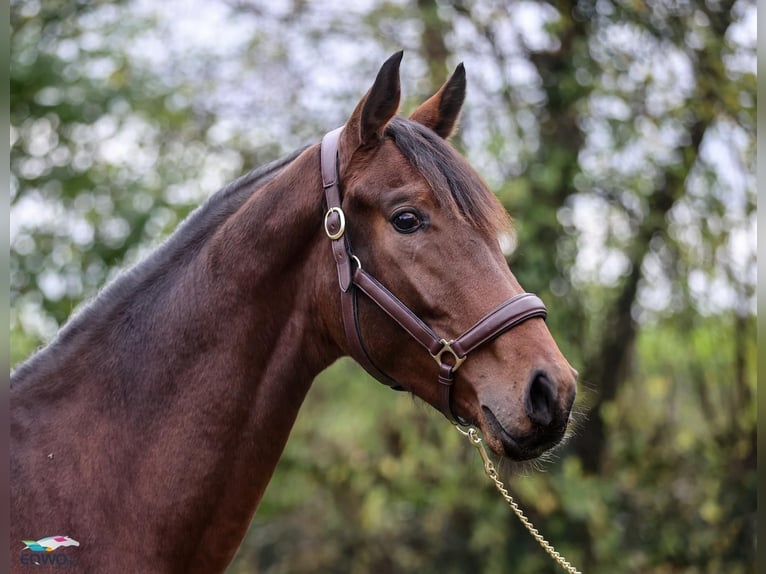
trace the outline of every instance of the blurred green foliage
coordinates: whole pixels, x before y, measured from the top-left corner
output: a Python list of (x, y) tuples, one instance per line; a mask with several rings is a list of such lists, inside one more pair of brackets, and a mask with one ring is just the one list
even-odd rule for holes
[[(533, 2), (460, 1), (376, 2), (337, 7), (327, 2), (207, 2), (184, 8), (169, 3), (11, 0), (11, 362), (18, 363), (52, 335), (82, 301), (167, 236), (202, 199), (236, 175), (318, 137), (344, 120), (387, 54), (405, 47), (404, 112), (433, 92), (456, 62), (465, 59), (470, 88), (456, 144), (485, 177), (516, 220), (509, 262), (525, 289), (541, 294), (550, 309), (549, 326), (564, 352), (582, 375), (573, 436), (546, 461), (520, 468), (501, 462), (506, 483), (531, 518), (564, 555), (586, 572), (755, 573), (755, 86), (754, 3), (750, 1), (629, 2), (620, 0)], [(349, 360), (341, 360), (315, 381), (272, 482), (230, 573), (345, 572), (554, 572), (557, 568), (526, 533), (487, 481), (476, 453), (437, 412), (374, 382)]]

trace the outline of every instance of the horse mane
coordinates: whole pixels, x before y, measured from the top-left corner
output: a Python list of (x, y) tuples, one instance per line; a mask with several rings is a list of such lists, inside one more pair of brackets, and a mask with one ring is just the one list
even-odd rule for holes
[(123, 272), (99, 292), (97, 296), (70, 318), (51, 342), (36, 352), (12, 373), (11, 385), (33, 371), (39, 363), (99, 317), (106, 317), (126, 304), (130, 297), (139, 291), (150, 292), (157, 290), (172, 269), (177, 268), (179, 263), (191, 260), (203, 246), (205, 242), (226, 219), (238, 210), (251, 195), (259, 190), (299, 156), (309, 146), (305, 146), (281, 158), (254, 169), (233, 181), (212, 195), (191, 213), (171, 235), (155, 250), (135, 266)]
[(510, 231), (511, 223), (508, 214), (477, 173), (441, 136), (417, 122), (395, 116), (387, 126), (385, 134), (393, 139), (398, 148), (409, 162), (421, 173), (430, 184), (440, 206), (450, 209), (459, 216), (467, 220), (481, 232), (494, 236)]

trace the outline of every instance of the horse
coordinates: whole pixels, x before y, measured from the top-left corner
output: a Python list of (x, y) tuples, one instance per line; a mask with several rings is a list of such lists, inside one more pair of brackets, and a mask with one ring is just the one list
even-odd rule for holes
[[(454, 422), (478, 427), (491, 451), (514, 460), (532, 459), (557, 444), (565, 433), (576, 391), (576, 375), (547, 329), (543, 301), (522, 289), (508, 265), (497, 238), (510, 230), (509, 216), (481, 178), (449, 142), (466, 96), (466, 75), (462, 63), (439, 90), (406, 118), (399, 115), (401, 51), (388, 58), (344, 125), (316, 143), (248, 173), (211, 196), (160, 247), (132, 269), (119, 276), (63, 327), (54, 340), (14, 371), (11, 383), (11, 570), (26, 572), (25, 564), (59, 561), (89, 572), (222, 573), (239, 546), (280, 457), (300, 407), (315, 376), (340, 357), (350, 355), (380, 381), (422, 399)], [(51, 537), (68, 541), (46, 553), (33, 553)]]

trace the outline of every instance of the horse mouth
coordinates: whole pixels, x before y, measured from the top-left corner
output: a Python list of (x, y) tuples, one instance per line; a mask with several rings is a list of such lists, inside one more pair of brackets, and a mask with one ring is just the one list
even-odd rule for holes
[[(513, 435), (505, 429), (489, 407), (482, 406), (484, 416), (485, 434), (496, 439), (502, 447), (502, 452), (496, 452), (516, 461), (522, 461), (536, 458), (559, 443), (564, 436), (566, 425), (561, 428), (537, 430), (523, 437)], [(490, 442), (489, 447), (494, 446)]]

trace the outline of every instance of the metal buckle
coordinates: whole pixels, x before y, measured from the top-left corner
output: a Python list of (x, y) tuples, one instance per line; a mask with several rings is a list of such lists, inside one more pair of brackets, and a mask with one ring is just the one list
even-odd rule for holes
[[(344, 213), (340, 207), (332, 207), (326, 212), (324, 220), (324, 225), (325, 231), (328, 237), (332, 240), (336, 240), (340, 239), (343, 235), (345, 231), (346, 222)], [(329, 230), (328, 225), (328, 220), (332, 213), (337, 213), (339, 218), (339, 229), (337, 232), (333, 233)]]
[(456, 352), (451, 348), (451, 343), (455, 341), (446, 341), (445, 339), (441, 339), (440, 342), (442, 344), (442, 348), (435, 354), (431, 354), (431, 355), (439, 366), (443, 365), (442, 356), (445, 352), (451, 354), (455, 361), (453, 366), (452, 364), (452, 370), (453, 372), (457, 371), (464, 361), (466, 357), (459, 357)]

